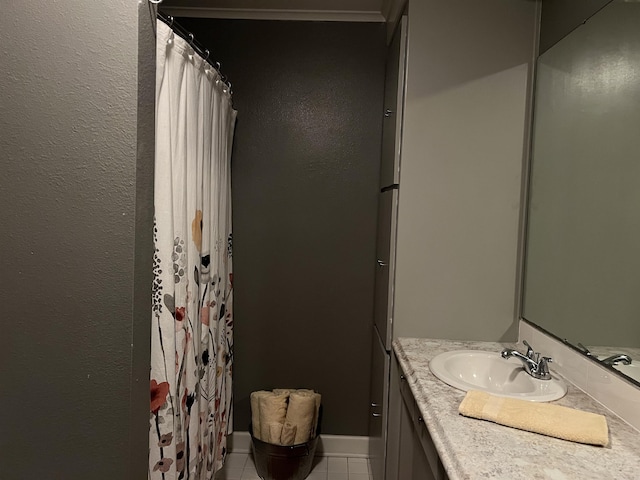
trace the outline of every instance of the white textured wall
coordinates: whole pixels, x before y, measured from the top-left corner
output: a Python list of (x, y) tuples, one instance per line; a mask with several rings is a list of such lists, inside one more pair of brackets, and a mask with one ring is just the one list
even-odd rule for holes
[(407, 91), (402, 151), (397, 251), (396, 296), (394, 336), (424, 336), (438, 338), (486, 340), (515, 339), (517, 264), (520, 202), (529, 71), (534, 50), (535, 2), (524, 0), (495, 0), (480, 2), (468, 0), (424, 0), (409, 5), (409, 46)]

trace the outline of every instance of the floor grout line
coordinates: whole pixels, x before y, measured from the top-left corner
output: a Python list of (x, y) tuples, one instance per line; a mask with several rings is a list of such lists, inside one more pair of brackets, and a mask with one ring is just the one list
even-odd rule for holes
[[(313, 466), (307, 480), (373, 480), (369, 458), (357, 457), (329, 457), (315, 456)], [(216, 474), (215, 480), (260, 480), (256, 470), (255, 463), (252, 454), (248, 453), (229, 453), (227, 457), (225, 465), (221, 471)]]

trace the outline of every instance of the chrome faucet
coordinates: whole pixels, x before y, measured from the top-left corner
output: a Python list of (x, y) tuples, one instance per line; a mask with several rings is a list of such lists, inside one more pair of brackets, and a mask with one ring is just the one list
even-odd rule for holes
[(527, 352), (523, 354), (516, 350), (507, 348), (501, 351), (501, 356), (506, 359), (511, 357), (519, 359), (523, 364), (523, 368), (528, 374), (537, 379), (544, 380), (549, 380), (552, 378), (548, 368), (548, 363), (552, 362), (551, 357), (544, 357), (540, 358), (540, 354), (534, 351), (527, 341), (522, 341), (527, 348)]
[(625, 354), (615, 354), (600, 361), (607, 365), (618, 365), (620, 362), (624, 365), (631, 365), (632, 361), (631, 357)]

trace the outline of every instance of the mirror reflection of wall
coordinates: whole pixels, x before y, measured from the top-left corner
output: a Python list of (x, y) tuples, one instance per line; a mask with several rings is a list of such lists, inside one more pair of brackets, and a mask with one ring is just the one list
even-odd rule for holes
[(523, 317), (573, 344), (640, 347), (640, 2), (614, 1), (539, 57), (536, 85), (533, 148), (528, 225)]

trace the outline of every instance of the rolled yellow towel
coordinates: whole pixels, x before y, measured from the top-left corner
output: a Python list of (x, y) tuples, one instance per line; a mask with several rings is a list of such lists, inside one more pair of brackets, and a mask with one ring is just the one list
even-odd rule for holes
[(259, 398), (265, 394), (269, 394), (270, 392), (262, 390), (252, 392), (250, 396), (251, 409), (252, 423), (253, 435), (254, 437), (264, 441), (260, 427), (261, 427), (260, 420)]
[(285, 388), (283, 389), (273, 389), (273, 393), (278, 394), (276, 395), (285, 394), (289, 395), (291, 392), (295, 392), (297, 390), (295, 389), (289, 389)]
[(312, 425), (311, 438), (315, 438), (317, 434), (317, 430), (319, 417), (319, 411), (321, 403), (321, 395), (317, 393), (314, 393), (315, 408), (313, 422), (312, 420)]
[(291, 446), (295, 444), (295, 437), (297, 428), (296, 425), (290, 423), (285, 421), (282, 430), (280, 441), (281, 445), (287, 446)]
[(314, 417), (312, 423), (312, 427), (310, 435), (310, 438), (314, 438), (316, 436), (319, 416), (319, 411), (321, 403), (321, 395), (313, 390), (311, 389), (299, 389), (294, 391), (307, 396), (313, 396), (315, 400), (315, 408)]
[(283, 427), (282, 423), (273, 422), (267, 424), (267, 438), (265, 441), (272, 444), (279, 445), (281, 444), (281, 438)]
[(575, 442), (603, 446), (607, 446), (609, 442), (608, 426), (604, 416), (557, 405), (531, 402), (523, 400), (499, 397), (480, 391), (468, 391), (459, 408), (459, 413), (465, 416), (491, 421), (503, 425)]
[[(259, 401), (259, 412), (260, 430), (263, 441), (270, 441), (266, 440), (269, 430), (269, 424), (284, 424), (287, 412), (287, 400), (290, 395), (284, 394), (276, 394), (272, 392), (265, 392), (258, 397)], [(278, 434), (277, 441), (281, 438)]]
[(297, 391), (291, 393), (289, 397), (289, 404), (286, 415), (286, 421), (291, 424), (296, 426), (295, 444), (306, 443), (309, 439), (312, 431), (316, 408), (316, 404), (315, 393), (309, 392), (303, 392)]

